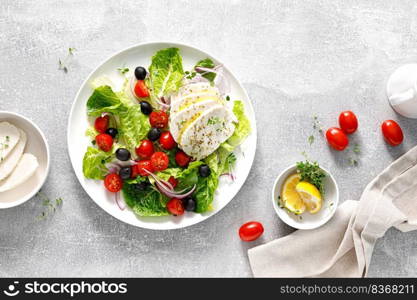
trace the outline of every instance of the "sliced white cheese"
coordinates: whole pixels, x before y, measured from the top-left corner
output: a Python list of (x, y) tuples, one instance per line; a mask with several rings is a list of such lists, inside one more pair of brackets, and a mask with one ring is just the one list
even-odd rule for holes
[(12, 151), (4, 160), (0, 162), (0, 182), (10, 175), (17, 165), (23, 154), (26, 145), (27, 139), (27, 137), (24, 131), (19, 129), (20, 134), (20, 138), (17, 144)]
[(205, 92), (206, 93), (211, 91), (216, 90), (218, 91), (216, 87), (212, 86), (210, 82), (199, 82), (197, 83), (193, 83), (182, 86), (175, 95), (172, 96), (171, 103), (172, 103), (185, 97), (188, 95), (196, 93), (201, 93)]
[(171, 103), (171, 108), (170, 113), (172, 114), (176, 114), (186, 109), (192, 105), (201, 102), (208, 100), (213, 100), (217, 102), (222, 105), (224, 104), (224, 103), (216, 92), (203, 92), (201, 93), (197, 93), (191, 94), (174, 103)]
[(1, 182), (0, 183), (0, 192), (4, 192), (12, 189), (23, 183), (29, 179), (35, 172), (39, 165), (37, 159), (34, 155), (27, 153), (23, 154), (16, 167), (10, 175), (10, 176)]
[(233, 122), (234, 116), (229, 110), (224, 107), (214, 107), (204, 112), (199, 118), (198, 118), (189, 125), (182, 135), (180, 143), (179, 143), (185, 153), (198, 160), (205, 158), (213, 152), (225, 141), (232, 135), (235, 129), (235, 126)]
[(218, 102), (212, 99), (208, 99), (201, 102), (195, 103), (191, 105), (185, 109), (175, 114), (170, 114), (170, 123), (169, 125), (170, 131), (174, 139), (177, 143), (180, 141), (180, 137), (188, 126), (194, 121), (203, 113), (207, 110), (213, 107), (218, 106), (222, 106)]
[(14, 148), (18, 142), (20, 138), (20, 133), (18, 128), (11, 124), (7, 122), (0, 122), (0, 161), (4, 160)]

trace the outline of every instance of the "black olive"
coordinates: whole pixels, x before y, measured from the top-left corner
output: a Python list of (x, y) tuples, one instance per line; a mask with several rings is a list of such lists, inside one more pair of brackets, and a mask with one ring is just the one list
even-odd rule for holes
[(201, 177), (207, 177), (211, 174), (211, 170), (210, 170), (209, 166), (204, 164), (199, 167), (199, 173)]
[(161, 130), (158, 128), (151, 128), (151, 130), (149, 131), (147, 136), (149, 140), (154, 141), (158, 140), (161, 134)]
[(145, 181), (135, 184), (134, 185), (134, 189), (138, 191), (145, 191), (149, 184), (147, 181)]
[(137, 79), (138, 80), (144, 80), (146, 78), (147, 72), (145, 68), (140, 66), (135, 68), (135, 73), (134, 71), (135, 76)]
[(191, 198), (187, 198), (187, 200), (185, 204), (184, 205), (186, 211), (195, 211), (196, 207), (196, 202), (193, 198), (189, 197)]
[(105, 133), (106, 133), (113, 137), (114, 138), (117, 136), (118, 132), (119, 131), (115, 128), (108, 128)]
[(146, 101), (142, 101), (140, 102), (141, 112), (146, 115), (152, 114), (151, 113), (153, 109), (152, 108), (152, 107), (150, 103)]
[(119, 173), (120, 177), (124, 180), (130, 179), (131, 175), (132, 172), (131, 167), (124, 167), (120, 169)]
[(116, 158), (121, 161), (126, 161), (130, 159), (131, 158), (131, 154), (130, 154), (129, 150), (128, 150), (124, 148), (119, 148), (118, 150), (117, 148), (115, 155), (116, 153)]

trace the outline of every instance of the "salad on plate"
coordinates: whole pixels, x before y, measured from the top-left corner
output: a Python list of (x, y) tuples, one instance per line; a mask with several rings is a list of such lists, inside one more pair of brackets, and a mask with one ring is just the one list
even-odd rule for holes
[(125, 78), (123, 85), (117, 88), (108, 77), (99, 77), (91, 82), (94, 91), (87, 101), (87, 112), (91, 125), (86, 131), (86, 135), (91, 138), (91, 145), (87, 147), (83, 160), (83, 173), (86, 179), (102, 180), (106, 189), (113, 194), (116, 202), (120, 209), (130, 208), (137, 216), (150, 217), (169, 215), (179, 216), (186, 212), (203, 213), (212, 210), (215, 193), (221, 176), (228, 176), (233, 184), (233, 167), (237, 160), (234, 152), (250, 133), (251, 129), (249, 120), (245, 114), (245, 107), (243, 101), (231, 99), (230, 86), (222, 66), (208, 58), (198, 61), (191, 70), (184, 70), (179, 48), (166, 48), (156, 52), (151, 59), (151, 64), (147, 69), (141, 66), (135, 67), (133, 76)]

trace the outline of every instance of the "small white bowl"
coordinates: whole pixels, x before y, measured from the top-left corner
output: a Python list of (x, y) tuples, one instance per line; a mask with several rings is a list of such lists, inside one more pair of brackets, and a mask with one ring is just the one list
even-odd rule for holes
[(0, 193), (0, 209), (8, 208), (20, 205), (33, 197), (38, 192), (45, 182), (49, 172), (50, 162), (50, 155), (48, 143), (44, 135), (37, 125), (25, 117), (16, 113), (0, 111), (0, 122), (6, 121), (25, 131), (27, 135), (27, 142), (24, 153), (30, 153), (37, 157), (39, 164), (39, 166), (34, 175), (27, 181), (7, 192)]
[(321, 167), (322, 170), (327, 174), (324, 182), (325, 194), (322, 208), (317, 214), (311, 214), (307, 211), (300, 215), (296, 215), (287, 211), (286, 209), (279, 207), (278, 201), (278, 197), (281, 193), (282, 186), (287, 178), (289, 176), (296, 173), (297, 169), (295, 164), (286, 169), (279, 175), (275, 181), (272, 192), (272, 200), (274, 209), (281, 220), (291, 227), (304, 230), (317, 228), (323, 225), (331, 219), (335, 212), (339, 201), (339, 191), (338, 186), (333, 176), (325, 169)]

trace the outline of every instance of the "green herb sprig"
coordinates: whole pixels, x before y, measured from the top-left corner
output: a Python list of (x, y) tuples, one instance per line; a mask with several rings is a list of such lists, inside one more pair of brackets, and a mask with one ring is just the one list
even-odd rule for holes
[(38, 192), (37, 195), (42, 201), (42, 206), (43, 204), (44, 210), (40, 215), (38, 215), (37, 219), (40, 220), (47, 218), (50, 214), (56, 212), (57, 208), (61, 206), (63, 202), (63, 200), (61, 197), (57, 198), (54, 200), (52, 200), (42, 192)]
[(66, 58), (64, 59), (60, 59), (58, 60), (59, 68), (57, 69), (65, 71), (64, 72), (64, 73), (68, 73), (68, 63), (69, 59), (73, 56), (75, 51), (76, 51), (76, 48), (72, 47), (70, 47), (69, 49), (68, 47), (68, 52)]
[(297, 162), (296, 164), (297, 168), (297, 172), (299, 173), (301, 177), (301, 181), (305, 181), (309, 182), (318, 188), (321, 194), (324, 195), (325, 191), (324, 184), (324, 180), (326, 176), (325, 172), (322, 170), (317, 162), (311, 162), (307, 160), (305, 161)]
[(125, 67), (119, 67), (117, 70), (123, 75), (125, 75), (128, 71), (129, 73), (129, 68)]

